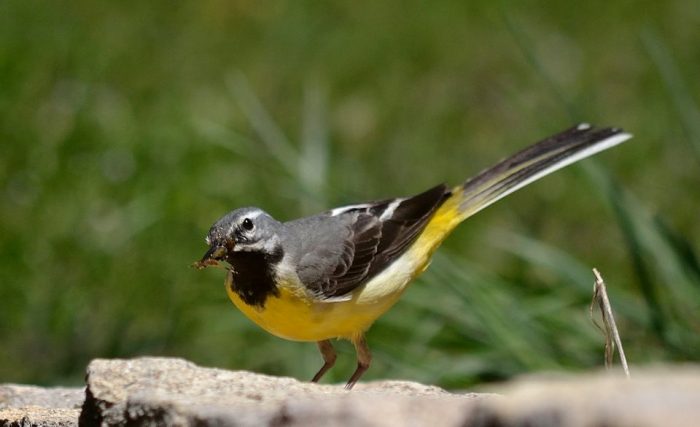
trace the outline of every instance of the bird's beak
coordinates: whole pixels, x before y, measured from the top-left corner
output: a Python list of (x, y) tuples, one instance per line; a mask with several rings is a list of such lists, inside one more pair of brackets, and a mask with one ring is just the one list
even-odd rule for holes
[(227, 250), (225, 246), (213, 244), (204, 255), (201, 260), (194, 263), (193, 266), (198, 269), (202, 269), (213, 265), (217, 265), (219, 260), (220, 260), (227, 254)]

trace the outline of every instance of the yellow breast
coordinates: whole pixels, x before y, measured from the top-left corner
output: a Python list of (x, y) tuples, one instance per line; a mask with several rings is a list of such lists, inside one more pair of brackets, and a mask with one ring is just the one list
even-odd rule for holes
[(456, 218), (453, 200), (449, 199), (436, 213), (417, 240), (408, 251), (387, 268), (364, 285), (354, 290), (347, 299), (325, 300), (316, 299), (298, 283), (278, 283), (279, 295), (269, 295), (263, 307), (247, 305), (232, 289), (233, 274), (227, 274), (226, 287), (229, 298), (247, 317), (273, 335), (290, 340), (301, 341), (317, 341), (334, 338), (342, 338), (351, 339), (365, 332), (373, 322), (393, 305), (404, 291), (407, 284), (427, 268), (431, 255), (448, 233), (460, 221)]
[(279, 285), (279, 295), (268, 297), (263, 308), (246, 304), (231, 288), (232, 275), (229, 273), (226, 283), (227, 292), (230, 299), (248, 318), (273, 335), (290, 340), (301, 341), (317, 341), (333, 338), (351, 338), (367, 330), (376, 319), (393, 305), (401, 292), (390, 293), (372, 301), (362, 298), (362, 292), (355, 292), (348, 300), (326, 301), (315, 300), (308, 295), (303, 295), (290, 286)]

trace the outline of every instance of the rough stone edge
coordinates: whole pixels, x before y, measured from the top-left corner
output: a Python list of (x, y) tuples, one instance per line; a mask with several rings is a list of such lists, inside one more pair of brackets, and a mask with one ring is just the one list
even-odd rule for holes
[(53, 408), (80, 409), (84, 399), (84, 393), (85, 387), (46, 387), (31, 385), (10, 383), (0, 384), (0, 410), (8, 408), (19, 408), (27, 406), (34, 406), (48, 408)]
[(79, 421), (80, 409), (62, 408), (48, 408), (37, 406), (25, 406), (17, 408), (7, 408), (0, 410), (0, 425), (4, 426), (13, 427), (39, 426), (46, 427), (60, 427), (77, 426)]
[[(104, 407), (106, 411), (110, 411), (115, 405), (102, 400), (96, 399), (88, 387), (85, 388), (85, 398), (79, 414), (79, 425), (84, 426), (101, 425), (104, 421), (100, 407)], [(86, 376), (86, 385), (88, 382), (89, 370)]]

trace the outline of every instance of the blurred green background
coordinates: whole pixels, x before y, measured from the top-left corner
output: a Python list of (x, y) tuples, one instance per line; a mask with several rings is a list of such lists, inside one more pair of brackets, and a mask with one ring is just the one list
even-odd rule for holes
[[(528, 187), (467, 221), (445, 243), (430, 268), (367, 334), (375, 359), (365, 379), (411, 379), (457, 388), (540, 370), (585, 370), (603, 365), (603, 338), (587, 318), (593, 278), (589, 268), (598, 267), (605, 277), (630, 362), (689, 361), (700, 355), (700, 264), (695, 252), (699, 237), (700, 121), (697, 71), (700, 67), (700, 3), (691, 1), (537, 2), (483, 1), (281, 2), (59, 1), (4, 0), (0, 6), (0, 382), (80, 384), (86, 363), (95, 357), (180, 356), (204, 365), (310, 378), (322, 363), (314, 344), (286, 342), (266, 334), (242, 316), (225, 297), (222, 270), (195, 271), (188, 266), (206, 250), (203, 239), (211, 223), (235, 206), (258, 205), (283, 220), (346, 203), (416, 193), (440, 182), (457, 183), (528, 144), (580, 121), (620, 126), (635, 134), (634, 140)], [(352, 346), (339, 342), (340, 360), (326, 381), (345, 381), (355, 367)]]

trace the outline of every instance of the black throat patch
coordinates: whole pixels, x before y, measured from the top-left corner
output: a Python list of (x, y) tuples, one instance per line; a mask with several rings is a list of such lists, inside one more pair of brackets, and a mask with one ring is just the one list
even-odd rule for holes
[(227, 261), (233, 268), (232, 274), (234, 279), (230, 285), (232, 291), (236, 293), (244, 303), (248, 305), (263, 308), (268, 297), (272, 295), (279, 296), (279, 291), (275, 283), (275, 277), (274, 266), (283, 258), (283, 250), (280, 248), (271, 254), (267, 254), (259, 252), (233, 252), (227, 257)]

